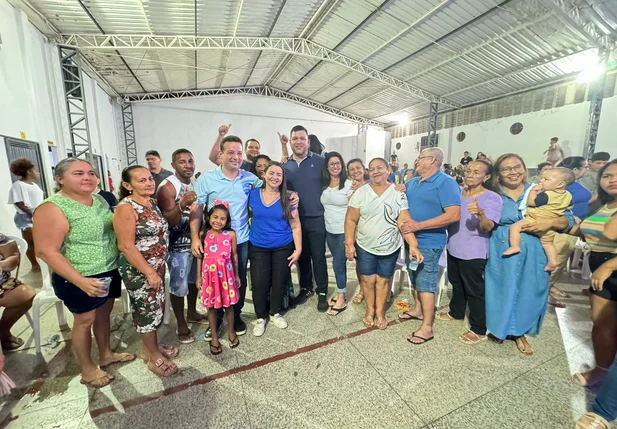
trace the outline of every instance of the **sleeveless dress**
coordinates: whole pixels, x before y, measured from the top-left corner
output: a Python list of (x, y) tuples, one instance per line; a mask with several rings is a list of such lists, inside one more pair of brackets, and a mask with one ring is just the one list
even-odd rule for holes
[(205, 308), (213, 308), (218, 309), (224, 307), (226, 308), (237, 303), (239, 296), (238, 286), (235, 278), (231, 250), (232, 240), (230, 235), (230, 231), (223, 231), (219, 234), (207, 230), (204, 239), (204, 257), (202, 267), (202, 303)]
[[(132, 310), (133, 322), (138, 333), (146, 333), (155, 331), (160, 325), (163, 319), (163, 315), (165, 292), (162, 286), (158, 291), (151, 288), (145, 276), (136, 268), (131, 265), (124, 255), (120, 256), (119, 269), (129, 294)], [(167, 236), (168, 224), (157, 206), (155, 201), (151, 199), (151, 207), (144, 206), (136, 202), (131, 197), (127, 197), (122, 201), (131, 205), (139, 216), (136, 222), (135, 245), (145, 259), (163, 280), (165, 276), (165, 258), (167, 251)]]

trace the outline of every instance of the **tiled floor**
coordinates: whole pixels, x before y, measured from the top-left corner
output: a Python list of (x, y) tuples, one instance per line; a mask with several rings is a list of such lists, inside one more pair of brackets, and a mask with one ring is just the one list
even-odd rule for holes
[[(224, 354), (213, 358), (203, 340), (181, 347), (181, 354), (176, 361), (182, 373), (167, 379), (158, 379), (139, 361), (111, 369), (117, 380), (99, 392), (79, 384), (79, 370), (70, 346), (70, 332), (60, 332), (53, 307), (46, 308), (42, 318), (43, 340), (59, 332), (63, 341), (55, 348), (44, 346), (42, 355), (35, 355), (28, 321), (20, 321), (15, 332), (27, 341), (26, 350), (7, 355), (6, 371), (20, 387), (1, 401), (0, 427), (19, 428), (132, 428), (340, 428), (571, 428), (593, 397), (593, 393), (577, 387), (570, 380), (571, 374), (586, 364), (593, 364), (588, 301), (581, 293), (580, 281), (572, 279), (562, 287), (573, 295), (566, 309), (549, 309), (540, 336), (529, 340), (536, 353), (528, 358), (518, 352), (512, 341), (500, 346), (487, 342), (472, 347), (461, 343), (457, 337), (466, 329), (462, 322), (436, 322), (436, 339), (422, 346), (411, 346), (404, 338), (420, 325), (416, 321), (396, 323), (397, 309), (391, 308), (387, 314), (391, 324), (386, 331), (366, 330), (361, 321), (365, 305), (353, 305), (335, 318), (317, 312), (315, 296), (306, 304), (286, 314), (290, 327), (284, 331), (270, 325), (264, 337), (254, 338), (250, 332), (241, 338), (241, 345), (232, 351), (223, 340)], [(113, 332), (112, 346), (117, 350), (140, 353), (140, 342), (128, 315), (116, 320), (118, 329)], [(160, 335), (165, 342), (175, 343), (173, 323), (160, 329)], [(254, 321), (251, 305), (247, 303), (245, 320)], [(355, 285), (353, 270), (350, 266), (350, 296)], [(206, 328), (194, 324), (193, 331), (198, 335)], [(409, 290), (405, 289), (395, 299), (409, 297)], [(121, 306), (117, 305), (113, 315), (122, 317)], [(38, 286), (36, 278), (30, 275), (24, 279)]]

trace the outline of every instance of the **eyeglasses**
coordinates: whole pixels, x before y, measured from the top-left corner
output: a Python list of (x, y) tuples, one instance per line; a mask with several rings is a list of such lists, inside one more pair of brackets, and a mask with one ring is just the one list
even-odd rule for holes
[(519, 172), (525, 171), (524, 170), (524, 168), (522, 164), (518, 164), (511, 167), (507, 167), (501, 168), (500, 167), (499, 172), (510, 174), (512, 171)]
[(329, 162), (328, 167), (340, 167), (341, 165), (341, 163), (340, 162), (336, 162), (334, 163), (330, 163)]
[(418, 157), (418, 160), (423, 159), (430, 158), (434, 158), (434, 156), (427, 155), (429, 156), (422, 156)]

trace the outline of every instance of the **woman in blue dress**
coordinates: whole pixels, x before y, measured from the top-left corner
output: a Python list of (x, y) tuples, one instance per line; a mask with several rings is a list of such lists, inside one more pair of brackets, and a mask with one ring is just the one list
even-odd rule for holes
[[(514, 153), (501, 155), (495, 162), (494, 189), (500, 189), (503, 202), (503, 206), (501, 218), (489, 241), (489, 256), (485, 273), (486, 295), (486, 315), (487, 329), (491, 333), (493, 341), (500, 343), (507, 338), (515, 340), (518, 350), (527, 355), (531, 355), (533, 350), (527, 341), (526, 335), (534, 336), (538, 334), (546, 311), (550, 273), (544, 270), (547, 259), (539, 238), (530, 234), (524, 234), (521, 246), (522, 250), (519, 254), (503, 257), (503, 253), (509, 246), (509, 227), (523, 218), (521, 206), (528, 188), (533, 185), (526, 183), (527, 171), (523, 159)], [(534, 223), (528, 230), (535, 232), (551, 229), (562, 230), (568, 228), (571, 221), (567, 216)]]

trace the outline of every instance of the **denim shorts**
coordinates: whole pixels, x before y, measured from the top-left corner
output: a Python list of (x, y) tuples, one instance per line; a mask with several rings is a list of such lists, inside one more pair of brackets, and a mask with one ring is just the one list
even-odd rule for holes
[(177, 297), (186, 297), (188, 294), (188, 284), (196, 284), (197, 274), (197, 264), (196, 260), (190, 251), (186, 252), (170, 252), (168, 255), (168, 264), (170, 276), (170, 293)]
[(375, 274), (383, 278), (391, 278), (395, 270), (398, 257), (400, 253), (400, 249), (389, 255), (375, 255), (363, 249), (356, 244), (356, 253), (357, 257), (356, 262), (359, 274), (364, 276), (375, 275)]
[(32, 219), (33, 218), (28, 215), (23, 213), (20, 213), (16, 212), (14, 218), (14, 222), (17, 228), (18, 228), (22, 231), (26, 231), (25, 230), (33, 227)]
[[(423, 262), (419, 265), (415, 271), (408, 271), (416, 290), (420, 292), (436, 293), (440, 269), (439, 261), (444, 249), (440, 248), (438, 249), (419, 249), (424, 258)], [(408, 250), (406, 247), (406, 266), (409, 262), (409, 257)]]

